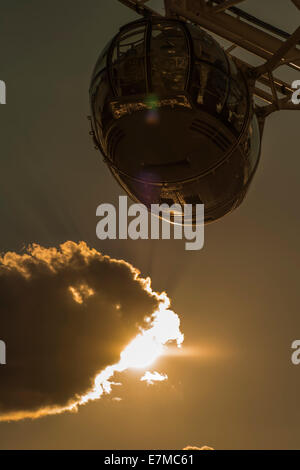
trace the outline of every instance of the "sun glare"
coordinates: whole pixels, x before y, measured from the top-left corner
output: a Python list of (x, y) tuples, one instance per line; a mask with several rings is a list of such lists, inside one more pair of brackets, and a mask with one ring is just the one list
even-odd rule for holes
[(158, 357), (162, 355), (164, 350), (164, 346), (159, 342), (151, 330), (145, 331), (137, 336), (123, 351), (121, 354), (121, 359), (119, 364), (127, 368), (135, 368), (142, 369), (149, 366), (155, 362)]
[[(158, 300), (159, 304), (158, 309), (150, 316), (145, 319), (148, 329), (141, 329), (137, 336), (127, 345), (120, 355), (120, 359), (118, 363), (107, 367), (103, 370), (95, 377), (93, 387), (84, 395), (79, 395), (68, 405), (64, 407), (57, 407), (41, 409), (35, 412), (21, 412), (1, 417), (0, 421), (15, 420), (27, 418), (38, 418), (42, 416), (58, 414), (65, 412), (76, 412), (79, 406), (98, 399), (104, 394), (109, 394), (112, 390), (112, 386), (121, 384), (113, 381), (114, 373), (120, 373), (130, 369), (143, 369), (145, 372), (140, 380), (145, 382), (150, 385), (156, 382), (161, 382), (167, 380), (167, 375), (161, 374), (147, 370), (157, 359), (167, 352), (169, 344), (174, 349), (174, 341), (176, 345), (176, 349), (181, 347), (184, 337), (180, 330), (180, 320), (177, 314), (170, 310), (170, 301), (166, 293), (159, 294), (152, 290), (150, 278), (142, 279), (144, 289)], [(95, 293), (85, 285), (81, 285), (78, 289), (72, 286), (69, 289), (75, 302), (80, 303), (86, 298)]]
[[(96, 376), (93, 389), (79, 399), (78, 403), (75, 406), (97, 399), (104, 393), (110, 393), (114, 384), (111, 380), (116, 372), (123, 372), (129, 369), (145, 369), (152, 365), (160, 357), (165, 353), (170, 343), (176, 342), (177, 347), (180, 348), (184, 340), (184, 336), (180, 330), (180, 320), (177, 314), (170, 310), (170, 301), (166, 293), (158, 294), (152, 291), (150, 279), (148, 277), (145, 281), (144, 288), (151, 294), (156, 296), (159, 301), (159, 306), (152, 316), (146, 319), (149, 325), (149, 328), (140, 332), (125, 348), (120, 355), (120, 361), (116, 364), (108, 367), (102, 371)], [(153, 374), (146, 370), (146, 375), (142, 376), (142, 381), (146, 380), (150, 384), (156, 381), (166, 380), (167, 376), (160, 375), (156, 372)], [(147, 380), (150, 376), (151, 380)]]

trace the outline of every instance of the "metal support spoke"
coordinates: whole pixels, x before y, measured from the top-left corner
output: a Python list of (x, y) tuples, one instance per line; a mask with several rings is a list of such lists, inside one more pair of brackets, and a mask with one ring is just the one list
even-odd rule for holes
[(211, 12), (216, 13), (218, 13), (224, 11), (229, 8), (244, 1), (245, 0), (225, 0), (222, 4), (218, 5), (215, 6), (211, 8)]
[(237, 45), (233, 43), (233, 44), (226, 49), (226, 52), (229, 53), (230, 53), (238, 47)]
[(299, 42), (300, 38), (300, 27), (298, 27), (296, 31), (292, 34), (288, 40), (284, 42), (281, 46), (268, 61), (264, 64), (260, 66), (255, 69), (255, 73), (257, 77), (270, 71), (274, 70), (281, 65), (283, 59), (286, 62), (285, 58), (286, 54), (290, 52), (293, 47)]
[(274, 78), (272, 72), (268, 72), (268, 74), (271, 90), (272, 90), (273, 102), (277, 107), (278, 109), (279, 107), (279, 102), (276, 87), (275, 88)]
[(257, 87), (255, 87), (254, 90), (254, 95), (270, 105), (273, 105), (273, 102), (272, 95), (261, 89)]
[[(277, 93), (281, 93), (283, 95), (288, 96), (292, 95), (293, 91), (294, 91), (289, 84), (273, 77), (273, 84), (276, 89)], [(269, 79), (267, 76), (263, 76), (258, 79), (259, 84), (260, 83), (266, 86), (271, 87)]]
[(134, 11), (139, 14), (145, 16), (149, 15), (158, 16), (163, 16), (158, 13), (145, 5), (145, 2), (142, 3), (134, 0), (117, 0), (121, 3)]
[[(299, 110), (300, 106), (292, 103), (291, 98), (294, 91), (288, 83), (275, 77), (272, 72), (280, 66), (286, 65), (300, 72), (300, 50), (297, 46), (300, 42), (300, 27), (291, 35), (254, 17), (234, 6), (245, 0), (164, 0), (166, 15), (171, 15), (196, 24), (213, 33), (229, 41), (231, 45), (225, 51), (230, 54), (234, 49), (239, 47), (264, 59), (265, 63), (255, 68), (250, 64), (239, 59), (233, 55), (232, 57), (249, 78), (249, 82), (253, 93), (267, 103), (267, 106), (259, 107), (262, 118), (277, 110), (284, 109)], [(162, 15), (156, 12), (147, 6), (148, 0), (119, 0), (119, 2), (134, 10), (138, 14), (146, 16), (153, 15), (161, 17)], [(291, 0), (294, 5), (300, 9), (300, 0)], [(238, 20), (232, 13), (242, 18)]]
[[(285, 42), (261, 29), (258, 28), (244, 21), (239, 20), (228, 13), (224, 12), (217, 14), (213, 14), (209, 8), (202, 10), (200, 14), (194, 3), (188, 4), (191, 9), (187, 10), (185, 7), (185, 2), (181, 0), (177, 0), (176, 3), (172, 0), (167, 0), (170, 7), (174, 13), (183, 18), (201, 26), (208, 30), (246, 50), (268, 61), (273, 60), (273, 54), (279, 51), (285, 54), (280, 56), (279, 61), (288, 60), (288, 66), (298, 71), (300, 70), (300, 50), (295, 46), (299, 41), (300, 37), (297, 39), (298, 32), (293, 34), (293, 38), (289, 37)], [(261, 73), (266, 73), (268, 70), (263, 69)]]
[(274, 103), (271, 104), (267, 106), (263, 107), (260, 108), (260, 116), (265, 118), (274, 112), (282, 110), (292, 110), (297, 111), (295, 110), (300, 110), (300, 104), (296, 105), (297, 104), (292, 103), (290, 97), (286, 97), (278, 101), (278, 106)]

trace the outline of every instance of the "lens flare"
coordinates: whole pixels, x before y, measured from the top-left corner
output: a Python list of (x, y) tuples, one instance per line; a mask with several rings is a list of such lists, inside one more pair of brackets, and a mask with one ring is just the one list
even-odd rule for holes
[(148, 125), (157, 125), (159, 122), (159, 114), (158, 110), (159, 100), (157, 96), (155, 95), (148, 95), (146, 99), (145, 103), (148, 109), (147, 113), (146, 114), (146, 121)]
[(148, 95), (145, 101), (146, 104), (148, 108), (153, 110), (157, 109), (159, 100), (157, 96), (153, 94), (149, 95)]
[(159, 124), (159, 114), (157, 110), (148, 110), (146, 114), (146, 121), (148, 125), (155, 125)]

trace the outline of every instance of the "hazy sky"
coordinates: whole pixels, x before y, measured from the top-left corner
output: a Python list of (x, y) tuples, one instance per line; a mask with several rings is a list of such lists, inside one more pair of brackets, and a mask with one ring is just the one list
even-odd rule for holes
[[(83, 240), (102, 253), (131, 262), (145, 276), (151, 275), (154, 290), (168, 292), (174, 311), (181, 317), (186, 349), (194, 354), (162, 358), (155, 365), (155, 370), (168, 373), (169, 381), (150, 386), (140, 382), (136, 370), (118, 378), (124, 384), (107, 397), (84, 407), (77, 413), (14, 423), (0, 423), (0, 449), (70, 448), (117, 449), (140, 448), (180, 449), (187, 445), (208, 445), (218, 449), (263, 448), (300, 448), (300, 367), (291, 364), (291, 342), (300, 338), (299, 297), (299, 187), (300, 155), (298, 142), (300, 115), (294, 111), (273, 114), (266, 124), (260, 166), (246, 200), (237, 211), (205, 229), (205, 248), (197, 253), (184, 251), (184, 241), (99, 241), (96, 237), (96, 207), (103, 202), (115, 203), (122, 192), (93, 146), (86, 117), (89, 113), (88, 89), (91, 72), (100, 52), (119, 27), (137, 16), (115, 0), (26, 0), (2, 0), (0, 8), (0, 78), (7, 84), (7, 105), (0, 107), (0, 221), (0, 252), (16, 251), (33, 242), (49, 247), (71, 240), (76, 242)], [(284, 0), (249, 0), (244, 3), (247, 10), (291, 32), (299, 25), (299, 12)], [(123, 401), (113, 401), (112, 397), (121, 397)]]

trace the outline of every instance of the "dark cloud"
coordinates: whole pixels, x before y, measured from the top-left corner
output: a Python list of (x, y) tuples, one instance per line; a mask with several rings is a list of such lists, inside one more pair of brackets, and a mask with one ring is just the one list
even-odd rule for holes
[(7, 349), (7, 364), (0, 367), (0, 420), (8, 415), (23, 417), (47, 408), (58, 408), (67, 406), (92, 387), (94, 376), (108, 365), (118, 362), (122, 350), (138, 332), (140, 326), (145, 326), (144, 319), (146, 315), (151, 315), (159, 303), (157, 296), (146, 290), (146, 283), (139, 275), (138, 271), (126, 262), (112, 259), (88, 248), (84, 242), (78, 243), (68, 242), (57, 248), (44, 248), (34, 244), (25, 254), (7, 253), (0, 259), (0, 339), (5, 341)]

